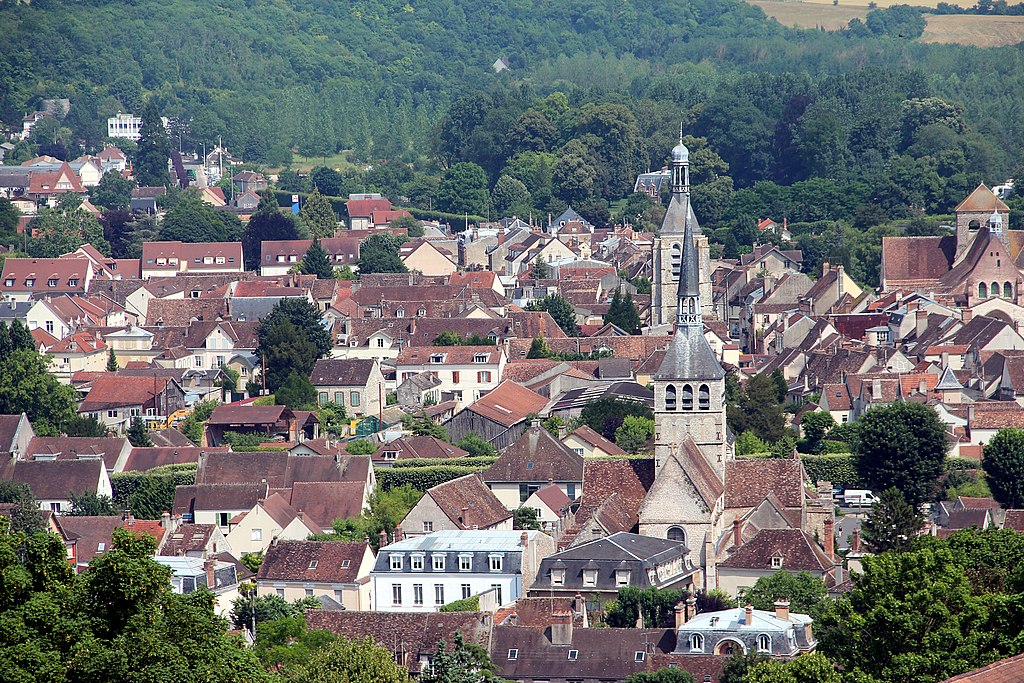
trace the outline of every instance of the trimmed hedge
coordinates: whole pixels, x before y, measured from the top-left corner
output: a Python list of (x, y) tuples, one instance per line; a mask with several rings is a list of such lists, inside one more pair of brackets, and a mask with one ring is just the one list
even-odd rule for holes
[(439, 608), (439, 612), (447, 613), (456, 612), (480, 612), (479, 596), (474, 596), (469, 598), (458, 600), (443, 606)]
[(408, 484), (416, 490), (423, 491), (438, 485), (457, 478), (478, 472), (480, 468), (472, 467), (437, 466), (388, 468), (376, 470), (377, 484), (385, 491)]
[(147, 472), (122, 472), (111, 476), (111, 482), (114, 502), (119, 508), (131, 510), (135, 517), (141, 519), (160, 519), (164, 511), (169, 511), (173, 508), (176, 486), (195, 485), (196, 474), (195, 467), (190, 465), (191, 469), (169, 469), (161, 468)]
[(497, 460), (497, 456), (468, 456), (460, 458), (414, 458), (398, 460), (392, 463), (392, 468), (424, 467), (431, 466), (460, 467), (469, 467), (483, 469), (490, 466)]
[(946, 471), (978, 470), (981, 466), (979, 461), (970, 458), (954, 457), (948, 457), (945, 463)]
[[(394, 210), (403, 210), (407, 211), (419, 220), (433, 220), (450, 223), (454, 225), (460, 221), (464, 223), (466, 219), (466, 214), (453, 214), (440, 211), (409, 207), (394, 206)], [(285, 190), (272, 190), (279, 207), (292, 207), (291, 196), (297, 194), (300, 198), (300, 205), (304, 203), (309, 193), (283, 191)], [(344, 197), (324, 196), (331, 204), (334, 211), (342, 222), (348, 217), (347, 210), (348, 199)], [(468, 215), (470, 223), (480, 223), (486, 221), (486, 217), (475, 215)]]
[(856, 466), (855, 456), (848, 454), (828, 454), (824, 455), (801, 455), (801, 459), (808, 476), (813, 483), (821, 480), (830, 481), (834, 487), (843, 488), (862, 488)]

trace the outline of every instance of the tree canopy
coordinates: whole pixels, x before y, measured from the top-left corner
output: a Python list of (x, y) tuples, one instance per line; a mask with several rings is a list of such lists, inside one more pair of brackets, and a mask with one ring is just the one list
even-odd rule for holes
[(987, 477), (987, 482), (996, 500), (1006, 507), (1017, 509), (1024, 507), (1024, 430), (1013, 428), (1000, 430), (984, 448), (983, 468)]
[(860, 477), (869, 488), (879, 491), (892, 486), (900, 490), (907, 502), (915, 506), (935, 496), (937, 481), (944, 471), (947, 446), (946, 432), (932, 407), (921, 404), (900, 401), (889, 405), (868, 410), (859, 420), (857, 451), (857, 466)]

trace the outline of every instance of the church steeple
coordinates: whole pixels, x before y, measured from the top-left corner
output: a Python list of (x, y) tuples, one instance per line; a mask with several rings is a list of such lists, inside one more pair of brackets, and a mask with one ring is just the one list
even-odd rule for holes
[(703, 335), (702, 311), (699, 282), (699, 265), (697, 251), (694, 245), (694, 239), (691, 224), (687, 220), (684, 231), (677, 297), (677, 314), (676, 318), (677, 334), (684, 331), (695, 330), (698, 334)]
[(689, 165), (688, 158), (689, 152), (682, 139), (682, 124), (680, 130), (679, 143), (673, 148), (671, 157), (672, 171), (672, 194), (682, 194), (689, 195)]

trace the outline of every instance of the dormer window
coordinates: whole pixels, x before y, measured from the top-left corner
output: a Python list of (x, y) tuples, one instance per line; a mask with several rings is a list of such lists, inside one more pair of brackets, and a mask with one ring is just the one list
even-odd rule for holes
[(563, 568), (556, 568), (551, 570), (551, 582), (553, 586), (563, 586), (565, 579), (565, 574), (566, 570)]
[(774, 569), (781, 569), (783, 566), (783, 557), (779, 555), (776, 555), (771, 558), (771, 567)]
[(4, 283), (6, 287), (13, 287), (15, 283), (15, 279), (13, 278), (7, 278)]
[(202, 259), (203, 264), (213, 264), (214, 261), (212, 256), (207, 256)]
[(222, 256), (218, 256), (215, 260), (216, 264), (224, 264), (226, 263), (226, 259)]
[(70, 278), (68, 281), (68, 286), (71, 287), (78, 287), (79, 281), (77, 278)]
[(423, 306), (417, 310), (417, 316), (420, 317), (425, 317), (426, 315), (426, 310)]
[(568, 658), (567, 656), (568, 661), (577, 661), (578, 659), (578, 654), (579, 656), (578, 650), (569, 650), (568, 653)]
[(25, 283), (26, 287), (34, 287), (35, 285), (35, 278), (26, 278)]
[(443, 364), (445, 360), (445, 354), (441, 353), (431, 354), (430, 363), (435, 364)]
[(598, 572), (597, 569), (584, 569), (583, 572), (583, 586), (593, 587), (597, 585), (597, 576)]
[(634, 655), (634, 662), (644, 662), (646, 653), (642, 651), (636, 651)]
[(474, 355), (474, 363), (487, 363), (489, 358), (489, 354), (485, 353), (478, 353)]
[(396, 317), (400, 318), (404, 318), (404, 309), (399, 307), (396, 311)]
[(400, 571), (402, 568), (402, 555), (394, 554), (396, 555), (390, 555), (390, 569), (393, 571)]
[(490, 555), (488, 559), (489, 559), (489, 567), (490, 571), (502, 571), (502, 555)]
[(690, 635), (690, 648), (691, 652), (702, 652), (704, 648), (704, 640), (703, 635), (696, 633)]
[(616, 587), (625, 587), (629, 585), (630, 581), (630, 571), (626, 569), (616, 570)]
[(47, 286), (50, 287), (56, 287), (58, 283), (58, 279), (56, 278), (49, 278), (47, 282)]

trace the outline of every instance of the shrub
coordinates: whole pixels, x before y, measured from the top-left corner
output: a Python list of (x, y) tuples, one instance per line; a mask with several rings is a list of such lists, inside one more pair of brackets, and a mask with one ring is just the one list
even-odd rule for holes
[(479, 596), (472, 597), (455, 601), (439, 608), (439, 612), (476, 612), (480, 611)]
[(159, 468), (146, 472), (122, 472), (111, 476), (111, 481), (114, 504), (121, 509), (129, 509), (138, 519), (160, 519), (164, 511), (170, 511), (173, 506), (176, 486), (194, 485), (196, 476), (195, 466), (191, 464), (190, 469), (171, 469)]
[(385, 491), (405, 485), (409, 485), (420, 492), (451, 480), (479, 471), (479, 468), (450, 466), (425, 466), (423, 467), (414, 467), (388, 468), (379, 470), (376, 474), (378, 485)]
[(808, 476), (812, 483), (821, 480), (830, 481), (834, 487), (847, 488), (861, 488), (861, 482), (856, 467), (856, 456), (849, 454), (829, 454), (814, 456), (810, 455), (800, 456)]

